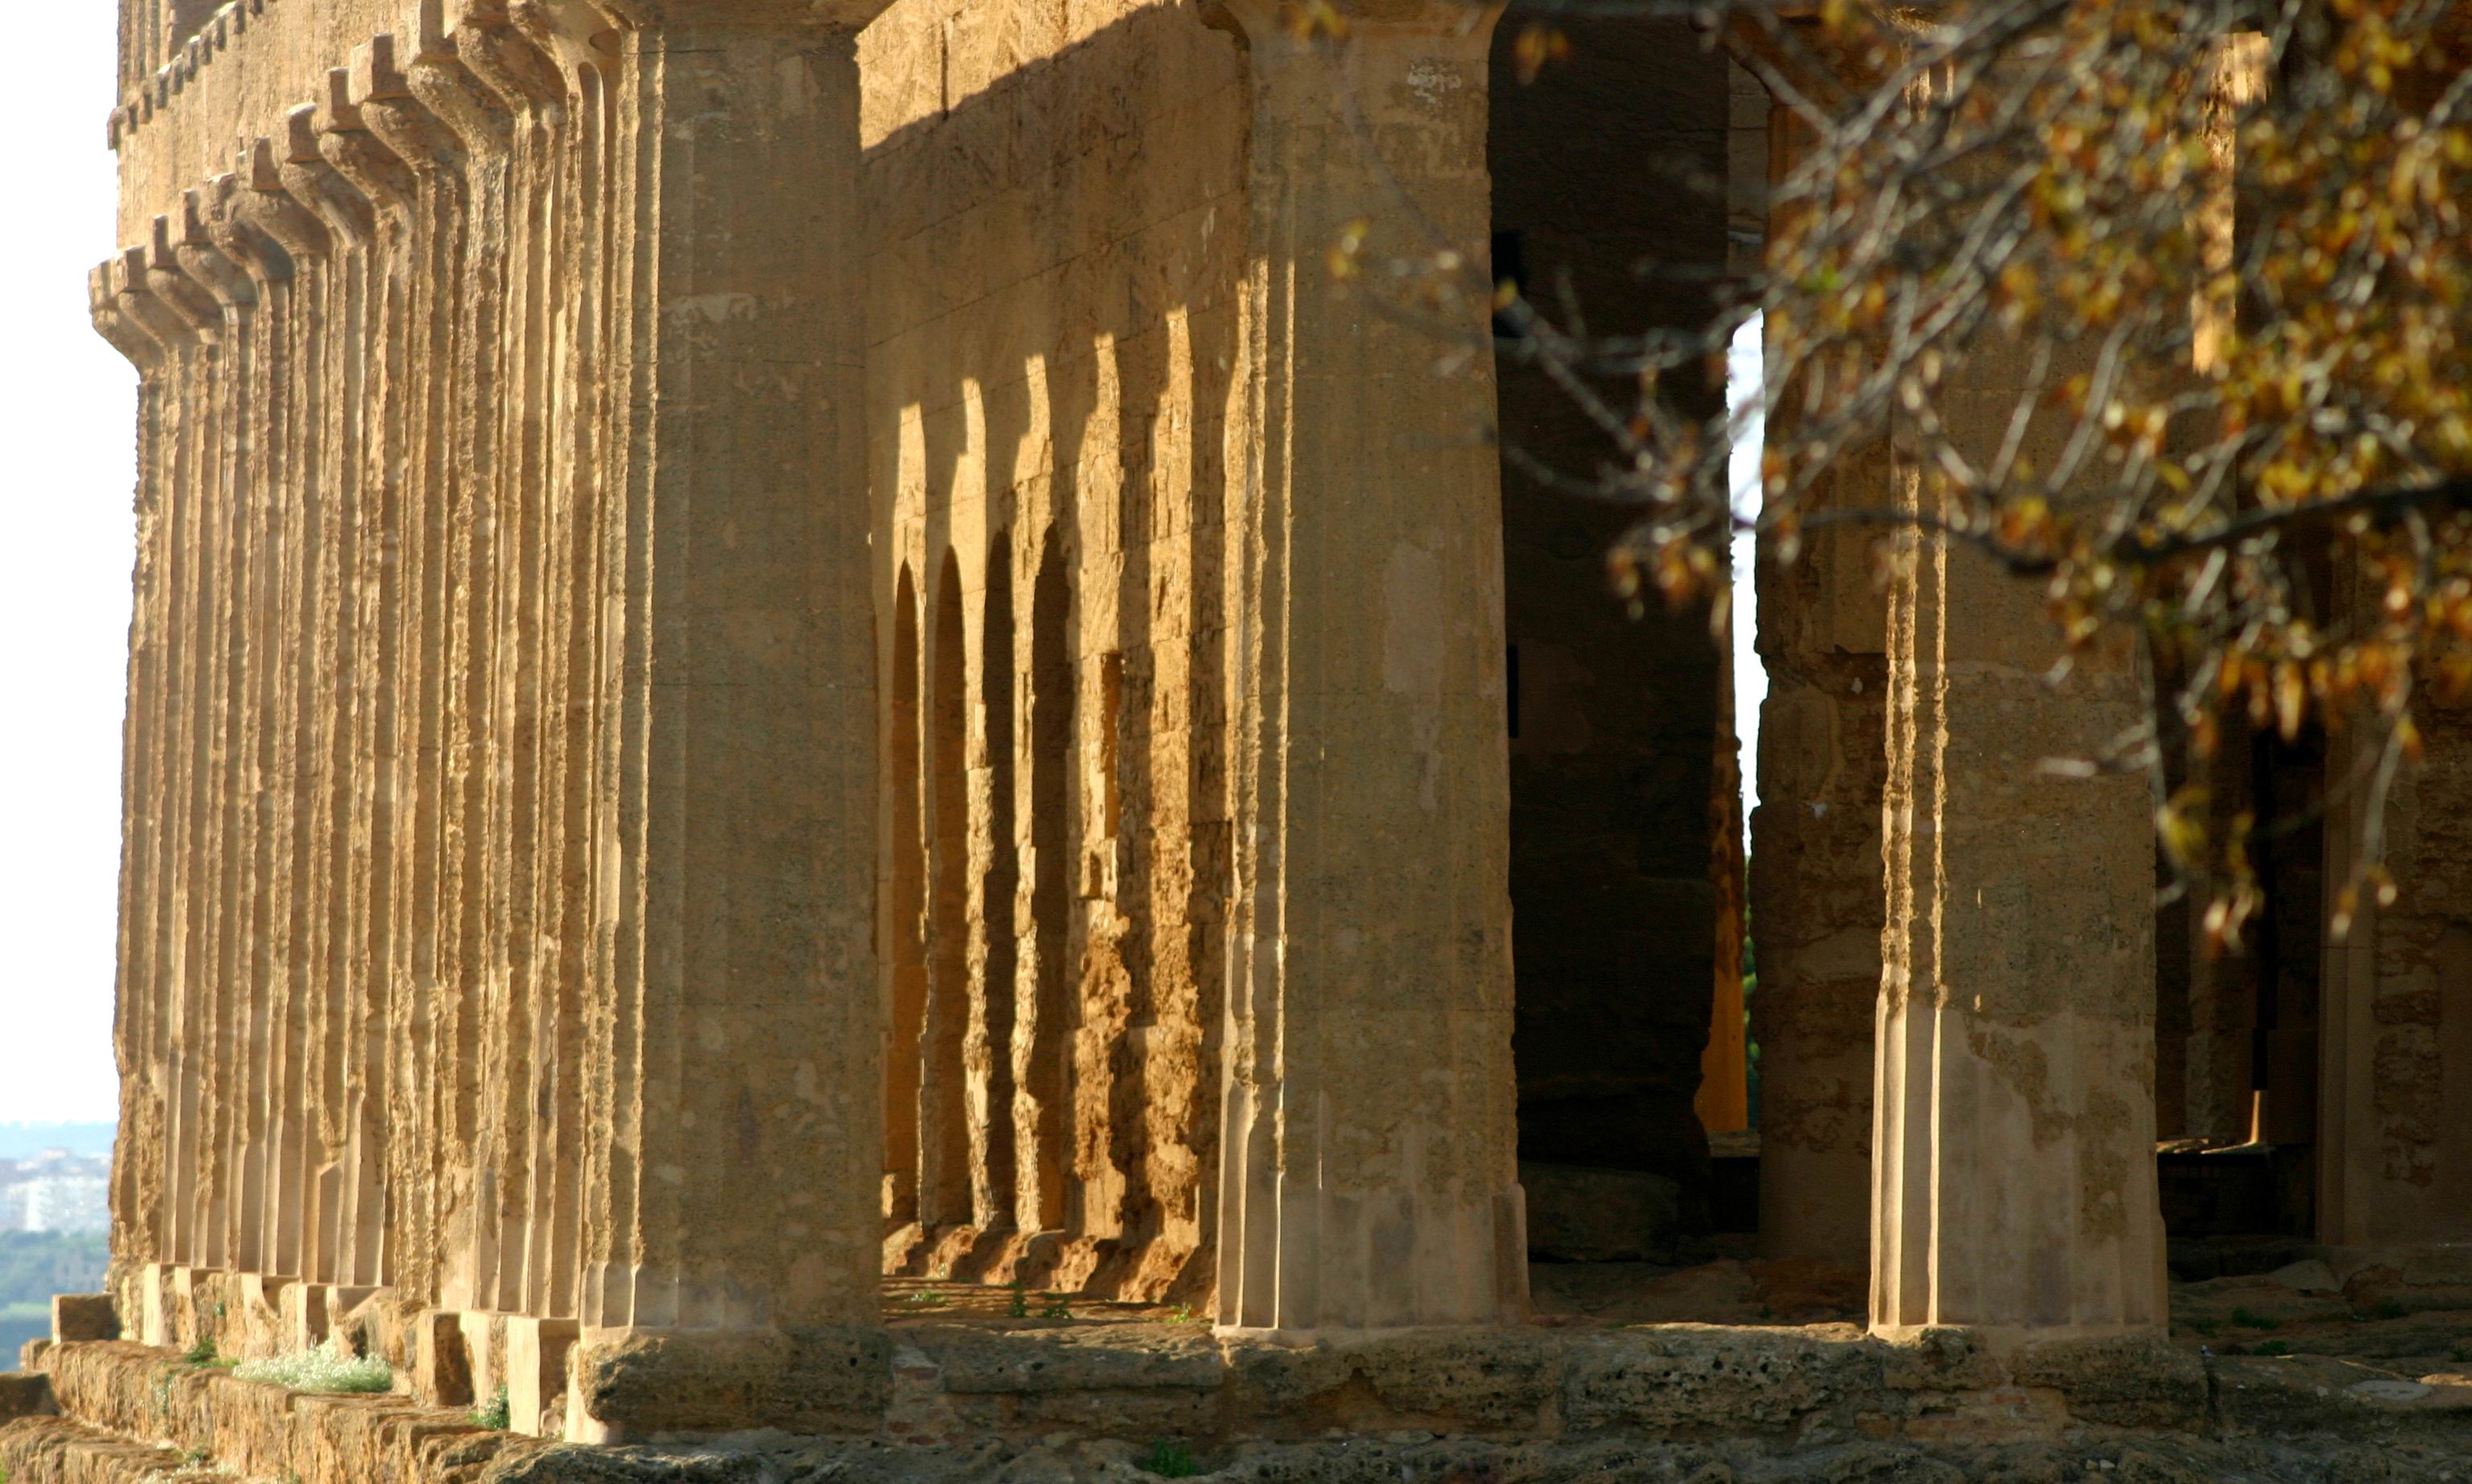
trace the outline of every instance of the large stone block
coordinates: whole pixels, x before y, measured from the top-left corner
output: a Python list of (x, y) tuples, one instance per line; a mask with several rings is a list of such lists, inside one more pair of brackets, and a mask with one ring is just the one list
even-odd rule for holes
[(111, 1297), (107, 1294), (60, 1294), (52, 1299), (53, 1340), (59, 1343), (119, 1339), (121, 1327)]
[(1519, 1175), (1527, 1195), (1529, 1250), (1532, 1258), (1563, 1261), (1627, 1261), (1669, 1255), (1679, 1222), (1680, 1186), (1671, 1177), (1645, 1171), (1522, 1162)]
[(39, 1374), (0, 1373), (0, 1421), (21, 1417), (56, 1415), (58, 1409), (47, 1377)]
[(505, 1378), (511, 1430), (530, 1435), (548, 1436), (562, 1433), (563, 1410), (573, 1352), (581, 1336), (577, 1320), (509, 1316), (505, 1332)]
[(875, 1430), (891, 1395), (891, 1343), (888, 1331), (872, 1328), (821, 1328), (796, 1331), (586, 1332), (574, 1352), (566, 1435), (580, 1441), (610, 1442), (660, 1433), (721, 1433), (767, 1425), (803, 1434)]
[(459, 1313), (448, 1310), (429, 1310), (421, 1315), (416, 1326), (417, 1339), (413, 1348), (414, 1393), (433, 1405), (471, 1405), (475, 1401), (471, 1361)]

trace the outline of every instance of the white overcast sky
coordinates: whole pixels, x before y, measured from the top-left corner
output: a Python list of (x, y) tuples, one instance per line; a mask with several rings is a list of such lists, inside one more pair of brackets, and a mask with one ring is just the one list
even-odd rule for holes
[[(1733, 669), (1737, 733), (1744, 798), (1743, 820), (1747, 853), (1750, 816), (1757, 800), (1757, 766), (1760, 708), (1768, 687), (1765, 671), (1755, 652), (1756, 602), (1751, 580), (1755, 552), (1754, 538), (1747, 533), (1733, 538), (1732, 568), (1737, 577), (1733, 621)], [(1762, 318), (1756, 315), (1738, 330), (1728, 349), (1727, 375), (1729, 412), (1750, 412), (1732, 451), (1729, 470), (1736, 519), (1756, 519), (1763, 502), (1760, 482), (1765, 428), (1763, 390)]]
[(113, 250), (113, 163), (103, 127), (114, 94), (116, 21), (110, 5), (12, 5), (12, 55), (28, 60), (0, 91), (0, 136), (15, 141), (6, 230), (0, 230), (0, 277), (12, 295), (0, 344), (0, 1120), (107, 1120), (116, 1117), (116, 1085), (109, 1042), (115, 935), (121, 726), (132, 555), (134, 372), (92, 332), (85, 304), (85, 272)]

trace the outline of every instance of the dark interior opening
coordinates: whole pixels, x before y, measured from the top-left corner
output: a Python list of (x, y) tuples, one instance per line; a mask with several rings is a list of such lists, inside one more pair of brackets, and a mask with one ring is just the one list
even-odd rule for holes
[[(1508, 632), (1510, 654), (1511, 863), (1521, 1173), (1528, 1200), (1532, 1258), (1541, 1261), (1659, 1262), (1712, 1227), (1716, 1184), (1706, 1134), (1694, 1107), (1710, 1033), (1722, 891), (1712, 872), (1719, 740), (1731, 732), (1722, 677), (1728, 661), (1704, 607), (1631, 615), (1607, 583), (1605, 554), (1635, 512), (1557, 489), (1531, 474), (1519, 455), (1583, 475), (1608, 456), (1604, 434), (1524, 355), (1514, 323), (1498, 321)], [(1533, 85), (1522, 85), (1510, 59), (1520, 24), (1507, 20), (1496, 40), (1490, 132), (1494, 271), (1557, 322), (1572, 303), (1604, 333), (1708, 323), (1726, 262), (1727, 62), (1683, 21), (1634, 17), (1565, 23), (1570, 54)], [(1724, 389), (1716, 381), (1673, 392), (1696, 415), (1720, 411)]]

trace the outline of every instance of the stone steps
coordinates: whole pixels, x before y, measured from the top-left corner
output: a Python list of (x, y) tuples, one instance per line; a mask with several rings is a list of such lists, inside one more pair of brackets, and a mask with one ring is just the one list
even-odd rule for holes
[(495, 1461), (542, 1445), (474, 1425), (467, 1411), (425, 1406), (403, 1395), (320, 1396), (240, 1379), (223, 1369), (187, 1364), (178, 1353), (126, 1342), (93, 1341), (52, 1345), (36, 1356), (40, 1371), (0, 1379), (0, 1461), (10, 1484), (108, 1484), (168, 1477), (269, 1480), (291, 1484), (361, 1484), (381, 1478), (433, 1484), (475, 1484)]
[(134, 1442), (71, 1419), (55, 1416), (23, 1416), (0, 1424), (0, 1469), (12, 1484), (133, 1484), (137, 1481), (163, 1481), (185, 1474), (202, 1478), (205, 1471), (178, 1449), (166, 1445)]

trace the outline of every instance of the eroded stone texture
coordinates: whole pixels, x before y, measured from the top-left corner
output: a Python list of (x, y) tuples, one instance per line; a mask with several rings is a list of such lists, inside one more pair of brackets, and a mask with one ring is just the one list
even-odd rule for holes
[[(2134, 770), (2055, 773), (2046, 760), (2098, 757), (2145, 714), (2134, 637), (2110, 634), (2074, 654), (2064, 679), (2049, 673), (2049, 621), (2037, 593), (1954, 542), (1906, 531), (1892, 537), (1888, 595), (1887, 779), (1882, 815), (1888, 902), (1877, 1017), (1871, 1260), (1873, 1326), (1892, 1331), (1936, 1325), (2093, 1331), (2151, 1329), (2164, 1323), (2164, 1247), (2154, 1166), (2152, 813), (2150, 783)], [(1952, 436), (1983, 456), (1997, 447), (2030, 378), (2022, 353), (1991, 348), (1975, 357), (1946, 416)], [(1923, 473), (1891, 455), (1888, 491), (1902, 508), (1942, 519), (1937, 494)], [(2029, 431), (2025, 453), (2041, 464), (2054, 435)]]
[[(1229, 5), (1248, 42), (1250, 110), (1247, 281), (1239, 316), (1257, 359), (1242, 396), (1241, 504), (1229, 513), (1235, 841), (1217, 1303), (1223, 1324), (1276, 1331), (1516, 1320), (1526, 1308), (1526, 1248), (1514, 1147), (1500, 498), (1497, 461), (1479, 437), (1494, 412), (1489, 363), (1438, 378), (1425, 334), (1354, 303), (1327, 271), (1327, 246), (1359, 229), (1371, 253), (1414, 252), (1486, 231), (1486, 85), (1489, 15), (1452, 4), (1365, 6), (1343, 49), (1315, 46), (1268, 0)], [(1351, 98), (1374, 114), (1389, 144), (1377, 161), (1350, 119)]]
[(1228, 858), (1225, 617), (1228, 400), (1243, 350), (1234, 305), (1243, 254), (1244, 61), (1231, 37), (1159, 8), (902, 5), (865, 33), (865, 177), (872, 234), (868, 405), (881, 541), (875, 558), (891, 793), (885, 843), (892, 962), (894, 1267), (1140, 1297), (1206, 1295)]
[[(860, 384), (857, 12), (430, 3), (329, 45), (345, 8), (228, 6), (180, 101), (123, 120), (124, 202), (154, 201), (206, 123), (245, 143), (94, 280), (97, 322), (146, 372), (120, 1037), (133, 1145), (117, 1192), (122, 1295), (157, 1340), (214, 1332), (192, 1290), (213, 1277), (236, 1348), (293, 1349), (379, 1301), (391, 1334), (423, 1305), (468, 1320), (424, 1331), (487, 1351), (515, 1323), (527, 1426), (547, 1410), (574, 1328), (760, 1327), (871, 1312), (876, 1258), (872, 688)], [(795, 171), (810, 189), (784, 208), (770, 183)]]
[[(762, 1336), (866, 1320), (879, 1262), (1139, 1297), (1211, 1298), (1229, 1078), (1295, 1113), (1242, 1129), (1243, 1159), (1286, 1171), (1289, 1216), (1246, 1198), (1256, 1301), (1283, 1270), (1291, 1327), (1516, 1314), (1524, 1258), (1510, 1133), (1500, 554), (1487, 374), (1420, 393), (1425, 351), (1323, 284), (1321, 239), (1383, 195), (1374, 170), (1329, 167), (1347, 126), (1319, 88), (1369, 59), (1389, 116), (1431, 142), (1429, 212), (1483, 237), (1486, 29), (1454, 7), (1382, 18), (1335, 59), (1265, 17), (1180, 8), (457, 0), (321, 8), (250, 0), (195, 18), (130, 7), (120, 146), (129, 250), (94, 277), (96, 322), (145, 372), (119, 1039), (131, 1140), (116, 1200), (121, 1308), (147, 1338), (260, 1354), (348, 1331), (396, 1358), (435, 1400), (507, 1388), (519, 1428), (611, 1436), (592, 1355), (666, 1356), (671, 1329)], [(1281, 1050), (1228, 1071), (1228, 1025)], [(1357, 583), (1367, 542), (1384, 553), (1380, 585)]]
[[(1881, 804), (1887, 781), (1885, 624), (1876, 553), (1862, 533), (1819, 527), (1790, 567), (1765, 549), (1758, 579), (1757, 646), (1770, 684), (1761, 711), (1758, 804), (1751, 820), (1748, 902), (1759, 977), (1749, 1012), (1761, 1068), (1759, 1229), (1763, 1249), (1774, 1256), (1860, 1264), (1866, 1251), (1874, 1067), (1872, 1021), (1881, 982)], [(1874, 504), (1893, 477), (1886, 447), (1871, 447), (1839, 461), (1813, 491), (1815, 506)], [(1791, 109), (1772, 107), (1769, 127), (1771, 181), (1788, 178), (1806, 137)], [(1791, 438), (1790, 400), (1769, 436)]]
[[(2459, 1241), (2472, 1213), (2472, 1140), (2460, 1106), (2472, 1069), (2472, 710), (2423, 698), (2421, 727), (2427, 740), (2422, 766), (2400, 772), (2386, 815), (2386, 838), (2396, 897), (2381, 908), (2374, 884), (2360, 888), (2358, 914), (2346, 938), (2326, 945), (2322, 1025), (2318, 1230), (2325, 1240), (2345, 1245)], [(2356, 877), (2361, 802), (2337, 805), (2328, 823), (2327, 906)], [(2336, 777), (2359, 766), (2360, 737), (2339, 733), (2328, 763)]]

